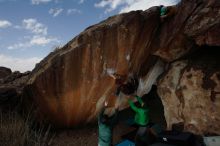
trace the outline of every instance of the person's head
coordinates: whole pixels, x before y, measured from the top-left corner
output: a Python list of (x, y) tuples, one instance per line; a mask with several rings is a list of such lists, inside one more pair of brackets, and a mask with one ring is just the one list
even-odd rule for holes
[(101, 119), (101, 123), (106, 124), (108, 123), (109, 119), (108, 115), (104, 114)]
[(139, 83), (138, 79), (135, 77), (131, 77), (127, 80), (126, 84), (123, 84), (120, 89), (122, 93), (126, 94), (124, 95), (129, 95), (134, 94), (137, 90)]
[(114, 107), (109, 107), (107, 108), (106, 108), (103, 115), (101, 119), (101, 122), (104, 124), (108, 124), (110, 119), (111, 119), (111, 118), (115, 113), (116, 111)]

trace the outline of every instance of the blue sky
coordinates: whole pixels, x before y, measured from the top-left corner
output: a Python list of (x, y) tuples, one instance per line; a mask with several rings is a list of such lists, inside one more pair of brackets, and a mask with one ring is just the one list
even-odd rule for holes
[(32, 70), (36, 63), (38, 62), (46, 56), (56, 47), (64, 45), (87, 27), (97, 23), (108, 17), (116, 14), (130, 11), (140, 9), (144, 10), (152, 6), (161, 4), (168, 5), (176, 4), (179, 0), (0, 0), (0, 66), (5, 66), (11, 68), (13, 71), (18, 70), (22, 72), (28, 70)]

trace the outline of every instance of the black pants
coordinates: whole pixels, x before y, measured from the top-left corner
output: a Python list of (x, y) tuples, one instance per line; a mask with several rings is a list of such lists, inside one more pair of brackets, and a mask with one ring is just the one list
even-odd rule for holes
[(135, 146), (143, 146), (147, 145), (147, 137), (146, 139), (147, 135), (148, 127), (146, 126), (142, 127), (139, 127), (135, 137)]
[(153, 133), (151, 133), (150, 127), (152, 126), (148, 125), (146, 126), (139, 127), (135, 137), (135, 146), (147, 146), (151, 144), (155, 141), (155, 135), (154, 137)]

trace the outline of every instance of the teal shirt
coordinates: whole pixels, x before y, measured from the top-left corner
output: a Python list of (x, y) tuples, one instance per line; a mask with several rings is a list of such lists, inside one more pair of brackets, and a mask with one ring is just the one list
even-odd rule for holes
[[(147, 108), (140, 108), (136, 106), (135, 105), (130, 99), (128, 100), (130, 107), (131, 105), (132, 110), (134, 110), (136, 114), (135, 115), (135, 123), (141, 126), (146, 126), (149, 122), (149, 109)], [(135, 96), (140, 104), (144, 103), (143, 102), (142, 100), (139, 96)]]
[(160, 12), (160, 16), (162, 16), (166, 14), (167, 12), (167, 7), (163, 6), (162, 8), (161, 6)]
[(105, 109), (103, 109), (100, 114), (98, 118), (98, 124), (99, 132), (98, 130), (99, 134), (98, 141), (99, 146), (111, 146), (112, 140), (113, 127), (114, 127), (117, 121), (118, 110), (116, 110), (116, 113), (109, 118), (109, 120), (108, 124), (105, 124), (101, 122), (101, 119), (103, 116)]
[(100, 121), (99, 126), (99, 135), (98, 142), (99, 146), (110, 146), (112, 141), (112, 131), (111, 127), (107, 126), (108, 125), (102, 124)]

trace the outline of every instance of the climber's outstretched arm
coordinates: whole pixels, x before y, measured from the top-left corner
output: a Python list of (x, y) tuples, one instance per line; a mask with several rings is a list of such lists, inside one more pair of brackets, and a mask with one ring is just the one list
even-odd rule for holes
[(130, 106), (132, 109), (133, 110), (136, 112), (138, 111), (138, 107), (135, 106), (135, 105), (131, 99), (128, 99), (128, 102)]
[(136, 95), (135, 96), (135, 97), (141, 105), (144, 104), (143, 100), (141, 99), (142, 98)]

